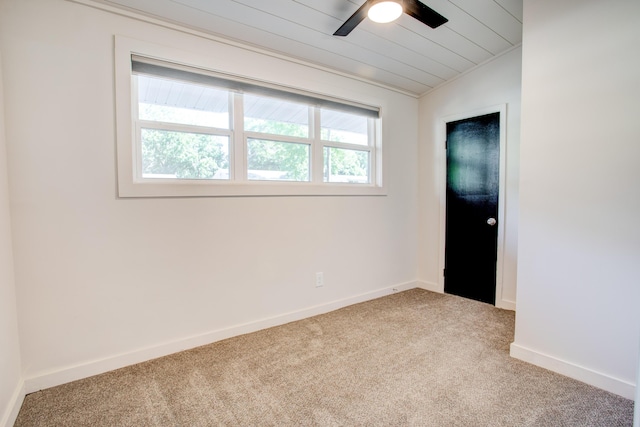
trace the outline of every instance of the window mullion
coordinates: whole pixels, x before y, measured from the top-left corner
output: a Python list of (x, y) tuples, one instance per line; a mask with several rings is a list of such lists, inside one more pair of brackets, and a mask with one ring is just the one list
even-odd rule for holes
[(310, 120), (312, 136), (312, 150), (311, 159), (312, 163), (311, 167), (312, 173), (312, 182), (318, 184), (323, 182), (324, 165), (323, 152), (323, 146), (321, 140), (321, 109), (316, 107), (310, 107)]
[(233, 169), (231, 177), (232, 180), (238, 182), (245, 182), (247, 179), (247, 163), (246, 140), (244, 132), (244, 115), (243, 98), (242, 94), (231, 92), (232, 102), (232, 118), (233, 142), (232, 155)]
[(357, 144), (339, 142), (327, 141), (322, 141), (322, 145), (325, 147), (331, 147), (340, 148), (358, 151), (373, 151), (373, 147), (368, 145), (368, 146)]
[(233, 133), (231, 130), (208, 127), (192, 125), (187, 125), (174, 123), (145, 120), (139, 120), (138, 122), (141, 128), (150, 129), (172, 131), (178, 132), (193, 133), (212, 135), (229, 136)]
[(247, 139), (256, 139), (274, 141), (291, 143), (312, 145), (312, 139), (308, 138), (300, 137), (292, 137), (284, 135), (279, 134), (269, 133), (253, 132), (245, 131), (244, 137)]

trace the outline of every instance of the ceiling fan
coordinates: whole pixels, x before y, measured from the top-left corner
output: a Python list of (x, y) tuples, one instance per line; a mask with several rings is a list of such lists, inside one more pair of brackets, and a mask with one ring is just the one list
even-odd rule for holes
[[(337, 36), (346, 36), (359, 24), (367, 17), (377, 22), (390, 22), (398, 18), (403, 12), (409, 15), (432, 28), (435, 28), (449, 21), (444, 17), (418, 0), (366, 0), (364, 4), (332, 35)], [(383, 15), (379, 18), (375, 17), (377, 12)], [(381, 11), (387, 9), (389, 13)]]

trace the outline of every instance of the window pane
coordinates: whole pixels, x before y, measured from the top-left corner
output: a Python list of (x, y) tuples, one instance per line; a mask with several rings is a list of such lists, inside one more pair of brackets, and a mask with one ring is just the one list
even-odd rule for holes
[(142, 178), (205, 179), (229, 179), (229, 138), (225, 136), (147, 129), (141, 129), (142, 173)]
[(331, 147), (324, 147), (324, 182), (345, 183), (369, 183), (369, 151), (354, 150)]
[(266, 140), (248, 139), (247, 144), (248, 180), (273, 180), (296, 181), (310, 181), (310, 176), (309, 145), (305, 144), (290, 143)]
[(327, 141), (348, 143), (362, 145), (369, 145), (368, 132), (368, 117), (338, 111), (322, 109), (321, 112), (321, 138)]
[(138, 79), (138, 85), (139, 119), (145, 120), (229, 129), (229, 92), (215, 88), (177, 81), (140, 75)]
[(274, 134), (305, 138), (309, 138), (309, 108), (307, 105), (290, 102), (275, 98), (263, 97), (248, 94), (244, 94), (244, 127), (246, 131)]

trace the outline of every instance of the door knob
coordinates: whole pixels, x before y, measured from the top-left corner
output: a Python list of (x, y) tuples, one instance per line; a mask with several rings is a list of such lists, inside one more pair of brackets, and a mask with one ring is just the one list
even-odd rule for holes
[(487, 220), (487, 224), (491, 226), (495, 226), (497, 222), (495, 218), (490, 218)]

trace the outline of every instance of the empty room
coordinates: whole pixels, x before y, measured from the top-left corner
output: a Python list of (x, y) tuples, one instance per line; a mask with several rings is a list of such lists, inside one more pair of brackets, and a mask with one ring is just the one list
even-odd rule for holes
[[(412, 425), (417, 426), (637, 426), (640, 337), (640, 2), (634, 0), (129, 0), (0, 0), (0, 426)], [(373, 15), (384, 4), (396, 15)]]

